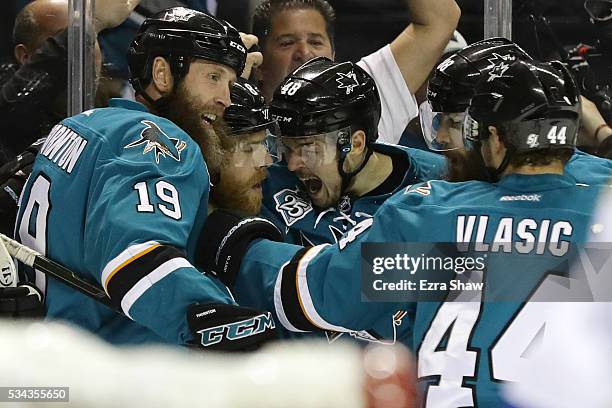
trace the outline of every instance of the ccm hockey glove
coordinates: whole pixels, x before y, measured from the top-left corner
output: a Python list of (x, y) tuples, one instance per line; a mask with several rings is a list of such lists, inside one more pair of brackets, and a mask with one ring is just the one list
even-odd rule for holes
[(188, 324), (194, 338), (194, 345), (207, 350), (224, 351), (248, 351), (257, 349), (266, 342), (276, 337), (275, 323), (270, 312), (262, 312), (249, 308), (218, 303), (220, 304), (193, 304), (188, 308), (187, 315)]
[(275, 241), (282, 241), (282, 235), (276, 226), (270, 221), (260, 217), (244, 217), (233, 211), (219, 208), (209, 215), (200, 234), (196, 256), (196, 265), (205, 271), (217, 277), (226, 285), (231, 288), (239, 271), (242, 260), (250, 244), (257, 239), (267, 239)]

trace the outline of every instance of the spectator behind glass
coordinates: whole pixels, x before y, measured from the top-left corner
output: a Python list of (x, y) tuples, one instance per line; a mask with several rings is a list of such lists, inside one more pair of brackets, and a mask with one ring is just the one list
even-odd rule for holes
[[(15, 45), (14, 55), (16, 62), (0, 65), (0, 165), (9, 161), (40, 137), (46, 135), (53, 126), (66, 115), (67, 59), (67, 42), (68, 0), (36, 0), (23, 8), (17, 16), (13, 33)], [(95, 29), (97, 33), (107, 28), (115, 27), (125, 19), (140, 0), (106, 0), (100, 1), (95, 10)], [(100, 49), (96, 46), (96, 64), (98, 73), (101, 62)]]
[[(412, 22), (389, 44), (359, 61), (358, 65), (374, 78), (382, 98), (382, 114), (379, 126), (379, 141), (396, 144), (409, 120), (417, 115), (418, 109), (413, 94), (427, 78), (449, 40), (459, 19), (460, 11), (454, 0), (406, 0)], [(278, 85), (295, 69), (314, 57), (323, 56), (333, 60), (335, 56), (334, 34), (335, 12), (326, 0), (265, 0), (255, 8), (253, 19), (253, 33), (258, 37), (264, 58), (263, 63), (257, 72), (263, 94), (269, 102)]]

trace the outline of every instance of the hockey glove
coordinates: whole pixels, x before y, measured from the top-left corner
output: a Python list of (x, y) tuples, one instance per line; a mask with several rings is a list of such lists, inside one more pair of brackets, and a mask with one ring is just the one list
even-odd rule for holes
[(275, 241), (282, 241), (282, 236), (279, 230), (272, 222), (260, 217), (243, 217), (239, 214), (225, 209), (218, 209), (209, 215), (200, 234), (196, 256), (196, 265), (219, 278), (227, 287), (232, 287), (239, 271), (242, 260), (250, 244), (257, 239), (267, 239)]
[(248, 351), (257, 349), (264, 343), (276, 337), (276, 331), (275, 324), (270, 312), (260, 312), (250, 308), (223, 304), (193, 304), (188, 308), (187, 317), (189, 326), (194, 338), (194, 345), (208, 350), (225, 351)]
[(17, 287), (12, 287), (0, 288), (0, 317), (5, 318), (27, 317), (32, 318), (43, 317), (45, 314), (45, 307), (40, 293), (37, 288), (28, 284), (24, 284)]

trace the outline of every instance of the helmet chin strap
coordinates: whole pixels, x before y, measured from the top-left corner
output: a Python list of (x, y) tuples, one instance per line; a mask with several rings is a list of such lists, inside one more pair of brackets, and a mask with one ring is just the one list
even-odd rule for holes
[(491, 181), (495, 182), (499, 181), (501, 174), (505, 171), (509, 164), (511, 159), (514, 152), (514, 148), (507, 148), (503, 159), (499, 166), (496, 168), (488, 166), (486, 167), (488, 175)]
[(366, 147), (366, 150), (364, 159), (357, 169), (353, 171), (348, 173), (344, 171), (343, 167), (348, 151), (341, 154), (340, 160), (338, 162), (338, 167), (339, 171), (342, 181), (341, 190), (343, 194), (347, 189), (353, 177), (357, 175), (366, 165), (373, 152), (373, 151), (370, 147)]

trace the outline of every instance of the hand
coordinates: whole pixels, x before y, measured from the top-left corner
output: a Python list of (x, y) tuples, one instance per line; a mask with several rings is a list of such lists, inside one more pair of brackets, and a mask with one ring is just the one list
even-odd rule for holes
[(254, 35), (241, 32), (240, 33), (241, 38), (247, 50), (250, 50), (253, 46), (255, 51), (248, 52), (247, 55), (245, 67), (241, 75), (241, 77), (248, 80), (250, 78), (253, 68), (257, 68), (261, 65), (263, 61), (263, 57), (262, 53), (258, 51), (258, 38)]
[(195, 264), (205, 272), (213, 274), (228, 286), (232, 286), (239, 271), (242, 260), (250, 244), (256, 239), (268, 239), (276, 241), (282, 241), (282, 235), (275, 225), (270, 221), (260, 217), (244, 217), (236, 212), (224, 209), (218, 209), (208, 215), (198, 241)]
[(594, 103), (583, 96), (581, 96), (581, 125), (583, 132), (581, 133), (582, 139), (587, 144), (597, 146), (606, 138), (612, 134), (612, 130), (607, 126), (604, 119)]
[(262, 312), (249, 308), (225, 304), (192, 304), (189, 308), (187, 314), (188, 325), (194, 337), (193, 345), (209, 350), (224, 351), (249, 351), (257, 349), (266, 342), (276, 337), (275, 323), (270, 312)]
[(115, 27), (121, 24), (129, 15), (140, 2), (140, 0), (104, 0), (102, 1), (97, 1), (96, 6), (94, 10), (94, 14), (96, 30), (98, 33), (102, 30)]
[(23, 284), (17, 287), (0, 288), (0, 318), (6, 318), (27, 317), (29, 318), (44, 317), (45, 311), (45, 306), (41, 294), (36, 287), (27, 284)]

